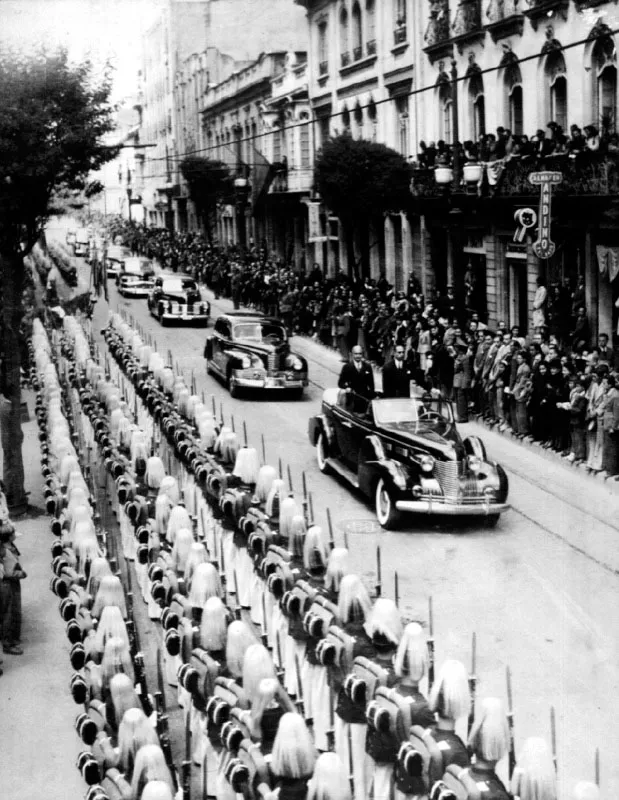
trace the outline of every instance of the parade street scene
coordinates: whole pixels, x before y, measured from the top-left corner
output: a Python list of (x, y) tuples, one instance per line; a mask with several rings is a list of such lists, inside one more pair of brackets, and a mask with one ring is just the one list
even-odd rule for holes
[(0, 50), (0, 797), (5, 800), (611, 800), (619, 796), (619, 136), (617, 60), (619, 5), (607, 0), (3, 0)]

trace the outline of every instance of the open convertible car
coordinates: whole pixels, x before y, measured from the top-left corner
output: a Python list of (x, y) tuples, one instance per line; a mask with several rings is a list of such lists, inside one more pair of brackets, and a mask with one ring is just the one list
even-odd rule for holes
[(321, 413), (311, 418), (309, 424), (309, 440), (316, 448), (318, 466), (323, 473), (336, 472), (374, 501), (377, 519), (383, 528), (397, 528), (404, 513), (458, 516), (477, 516), (484, 519), (486, 525), (494, 526), (507, 507), (508, 481), (502, 466), (488, 459), (483, 442), (475, 435), (462, 439), (455, 425), (451, 404), (442, 398), (427, 395), (411, 398), (379, 398), (368, 401), (338, 388), (329, 388), (323, 393)]
[(281, 321), (252, 312), (235, 311), (218, 317), (214, 327), (214, 335), (207, 339), (204, 352), (207, 363), (207, 373), (212, 373), (224, 380), (232, 397), (237, 396), (241, 389), (265, 389), (288, 390), (300, 397), (308, 381), (307, 361), (290, 350), (286, 329)]

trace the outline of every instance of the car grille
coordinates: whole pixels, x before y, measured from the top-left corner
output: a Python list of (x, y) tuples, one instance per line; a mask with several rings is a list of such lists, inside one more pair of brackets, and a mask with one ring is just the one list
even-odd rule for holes
[(484, 501), (477, 478), (470, 473), (465, 472), (465, 463), (452, 461), (442, 462), (438, 460), (435, 464), (435, 474), (438, 480), (446, 500), (462, 502), (480, 502)]
[(281, 368), (281, 363), (282, 357), (280, 353), (274, 352), (269, 352), (267, 359), (267, 367), (269, 372), (274, 371), (279, 371)]

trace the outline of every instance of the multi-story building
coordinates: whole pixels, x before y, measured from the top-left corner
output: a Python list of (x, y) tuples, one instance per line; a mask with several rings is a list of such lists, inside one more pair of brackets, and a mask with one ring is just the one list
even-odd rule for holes
[[(421, 268), (440, 292), (450, 283), (460, 292), (472, 292), (474, 305), (492, 325), (501, 320), (531, 332), (533, 303), (538, 277), (546, 280), (551, 291), (585, 280), (587, 310), (593, 331), (616, 332), (619, 281), (612, 281), (613, 268), (597, 261), (597, 252), (619, 259), (619, 233), (613, 216), (619, 179), (617, 153), (562, 154), (543, 159), (517, 156), (518, 149), (506, 160), (491, 163), (478, 183), (481, 167), (469, 161), (464, 170), (461, 158), (439, 178), (448, 183), (436, 184), (436, 170), (421, 170), (414, 176), (414, 211), (420, 221)], [(563, 134), (570, 137), (570, 127), (593, 125), (608, 139), (615, 132), (617, 120), (617, 72), (615, 35), (619, 14), (615, 3), (585, 0), (422, 0), (420, 18), (423, 35), (416, 72), (418, 88), (425, 89), (416, 96), (416, 142), (475, 142), (485, 134), (494, 134), (504, 147), (505, 132), (541, 139)], [(556, 246), (536, 251), (533, 245), (535, 227), (515, 242), (515, 213), (522, 208), (538, 209), (540, 188), (529, 181), (530, 174), (542, 168), (559, 172), (562, 181), (551, 189), (550, 236)], [(546, 152), (544, 142), (534, 141), (534, 153)], [(563, 322), (564, 334), (569, 333), (569, 308)]]
[[(384, 142), (415, 162), (424, 145), (472, 141), (499, 128), (534, 137), (539, 129), (550, 138), (555, 122), (569, 137), (570, 125), (594, 125), (609, 136), (615, 131), (617, 99), (616, 31), (619, 15), (615, 2), (600, 0), (356, 0), (294, 0), (306, 8), (309, 31), (309, 84), (317, 146), (334, 132), (350, 131), (350, 135)], [(442, 170), (420, 169), (413, 171), (411, 207), (401, 214), (388, 215), (370, 231), (370, 270), (374, 276), (382, 272), (400, 289), (413, 271), (427, 294), (444, 291), (448, 283), (467, 296), (492, 325), (502, 320), (530, 331), (534, 291), (539, 277), (553, 284), (585, 280), (588, 311), (594, 332), (616, 330), (619, 256), (616, 225), (611, 221), (617, 183), (616, 154), (546, 160), (513, 158), (489, 166), (466, 164), (460, 153), (454, 165)], [(520, 243), (514, 240), (516, 210), (539, 205), (540, 189), (529, 182), (528, 175), (542, 166), (562, 172), (562, 181), (553, 191), (551, 234), (556, 243), (554, 253), (538, 259), (529, 231)], [(340, 242), (340, 265), (346, 269), (346, 250)]]
[(162, 0), (160, 13), (143, 38), (144, 109), (142, 139), (156, 144), (145, 159), (145, 183), (144, 202), (148, 224), (168, 227), (180, 230), (196, 227), (197, 222), (178, 166), (187, 153), (201, 152), (200, 126), (197, 122), (199, 104), (207, 87), (220, 82), (263, 52), (275, 50), (304, 49), (305, 35), (302, 9), (290, 9), (289, 0), (270, 0), (266, 8), (253, 0)]
[[(408, 159), (415, 152), (414, 111), (411, 95), (414, 85), (414, 65), (418, 57), (419, 29), (418, 0), (400, 0), (389, 2), (371, 0), (295, 0), (306, 8), (309, 31), (310, 102), (315, 121), (317, 148), (331, 135), (347, 131), (354, 137), (381, 142), (395, 149)], [(388, 215), (378, 223), (372, 224), (369, 234), (370, 270), (376, 278), (382, 271), (398, 289), (405, 288), (406, 271), (417, 258), (414, 252), (414, 240), (409, 217), (403, 213)], [(341, 235), (336, 255), (340, 268), (347, 270), (347, 249)], [(331, 247), (325, 244), (325, 257)]]

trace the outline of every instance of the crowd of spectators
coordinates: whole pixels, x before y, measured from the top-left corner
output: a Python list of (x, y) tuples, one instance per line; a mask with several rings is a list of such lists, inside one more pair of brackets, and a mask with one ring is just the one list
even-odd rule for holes
[(589, 471), (619, 477), (619, 367), (608, 332), (593, 338), (587, 314), (584, 280), (567, 278), (549, 284), (539, 278), (534, 304), (533, 329), (528, 336), (501, 321), (491, 330), (485, 323), (482, 312), (476, 305), (475, 278), (467, 276), (461, 293), (450, 287), (436, 297), (424, 297), (418, 279), (411, 273), (406, 291), (396, 291), (385, 277), (353, 279), (341, 273), (327, 278), (317, 264), (306, 274), (268, 257), (265, 248), (218, 248), (207, 244), (200, 234), (134, 227), (122, 229), (125, 242), (136, 251), (157, 259), (164, 266), (185, 271), (210, 287), (217, 296), (231, 297), (236, 307), (249, 306), (281, 317), (291, 332), (310, 337), (339, 350), (343, 362), (348, 360), (353, 346), (360, 345), (369, 360), (379, 369), (391, 358), (396, 344), (405, 345), (407, 362), (418, 386), (437, 390), (454, 401), (458, 421), (465, 422), (472, 413), (521, 439), (534, 438), (571, 461), (583, 462)]
[[(619, 153), (619, 133), (601, 132), (593, 123), (582, 128), (574, 124), (570, 126), (569, 134), (563, 131), (562, 127), (552, 120), (545, 130), (539, 129), (531, 136), (526, 134), (516, 135), (509, 129), (499, 126), (494, 133), (482, 133), (476, 141), (468, 140), (458, 144), (461, 163), (488, 162), (503, 161), (513, 159), (542, 159), (559, 157), (572, 158), (594, 153), (600, 154)], [(433, 168), (437, 166), (450, 166), (453, 161), (453, 145), (442, 140), (435, 142), (420, 142), (417, 156), (414, 166), (421, 168)]]

